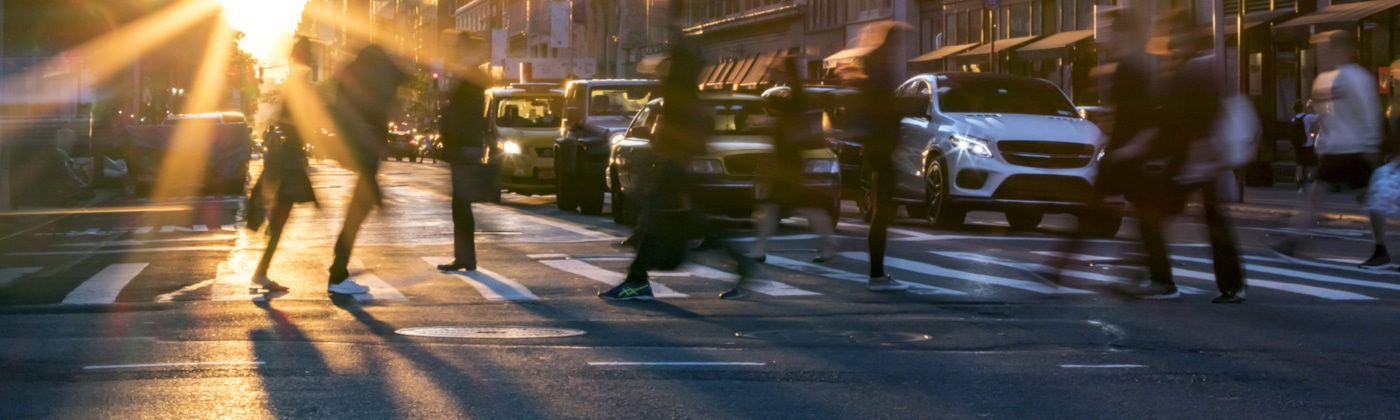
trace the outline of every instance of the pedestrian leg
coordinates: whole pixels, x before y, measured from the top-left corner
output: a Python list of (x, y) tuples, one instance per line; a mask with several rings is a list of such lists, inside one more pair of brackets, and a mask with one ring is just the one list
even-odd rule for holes
[(268, 277), (268, 272), (274, 255), (280, 242), (284, 227), (288, 220), (293, 203), (279, 201), (271, 211), (267, 233), (268, 239), (266, 247), (253, 276), (250, 282), (250, 288), (255, 287), (273, 292), (289, 290), (288, 288), (279, 284)]
[(831, 216), (825, 209), (815, 208), (807, 208), (798, 210), (807, 220), (812, 229), (817, 233), (821, 241), (818, 257), (814, 259), (814, 262), (825, 262), (833, 258), (838, 246), (837, 242), (834, 238), (834, 228), (831, 222)]
[(1359, 266), (1362, 268), (1373, 269), (1388, 269), (1393, 267), (1389, 253), (1386, 244), (1386, 232), (1385, 225), (1387, 220), (1385, 215), (1377, 211), (1372, 210), (1368, 214), (1374, 241), (1374, 246), (1373, 255)]
[(1153, 209), (1146, 209), (1139, 212), (1139, 222), (1140, 232), (1146, 253), (1150, 282), (1148, 286), (1134, 289), (1131, 294), (1138, 298), (1149, 299), (1171, 299), (1179, 296), (1178, 292), (1173, 279), (1170, 257), (1164, 234), (1164, 227), (1167, 215)]
[(1246, 285), (1237, 242), (1228, 217), (1221, 206), (1215, 184), (1206, 184), (1202, 191), (1203, 208), (1212, 250), (1213, 267), (1217, 285), (1221, 295), (1214, 300), (1219, 303), (1242, 303)]
[(762, 262), (766, 261), (766, 243), (768, 239), (775, 234), (779, 221), (779, 215), (780, 207), (776, 204), (767, 203), (758, 205), (755, 210), (754, 221), (755, 225), (756, 237), (755, 243), (753, 247), (750, 251), (750, 256), (757, 261)]
[(868, 238), (868, 243), (870, 266), (870, 277), (867, 283), (867, 290), (876, 292), (897, 291), (908, 290), (909, 286), (899, 283), (885, 271), (884, 260), (887, 243), (887, 230), (895, 215), (896, 207), (892, 198), (894, 186), (893, 172), (892, 165), (884, 165), (882, 169), (878, 168), (873, 174), (873, 186), (876, 200), (872, 209), (873, 215)]
[(377, 200), (374, 182), (374, 174), (361, 174), (347, 211), (343, 225), (334, 247), (335, 258), (330, 269), (329, 284), (339, 284), (349, 277), (348, 268), (349, 259), (360, 228)]

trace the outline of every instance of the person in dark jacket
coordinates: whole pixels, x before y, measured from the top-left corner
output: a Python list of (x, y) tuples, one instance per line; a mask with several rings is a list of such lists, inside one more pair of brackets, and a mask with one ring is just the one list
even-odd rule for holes
[(1315, 128), (1317, 117), (1313, 112), (1310, 100), (1306, 104), (1301, 100), (1297, 100), (1293, 107), (1295, 115), (1290, 122), (1288, 130), (1288, 138), (1295, 152), (1295, 180), (1299, 192), (1305, 191), (1305, 187), (1315, 178), (1318, 161), (1315, 145)]
[(337, 127), (344, 145), (341, 163), (359, 174), (356, 186), (347, 210), (345, 221), (334, 247), (335, 258), (329, 270), (328, 291), (337, 294), (350, 294), (367, 293), (370, 289), (349, 279), (348, 262), (359, 230), (372, 208), (381, 202), (381, 192), (376, 179), (380, 155), (388, 137), (388, 118), (389, 106), (396, 98), (398, 86), (407, 79), (407, 75), (395, 64), (380, 46), (371, 45), (361, 50), (355, 59), (337, 75), (334, 82), (336, 97), (332, 108)]
[(452, 84), (449, 103), (443, 110), (439, 126), (444, 150), (444, 159), (451, 163), (452, 179), (452, 209), (454, 240), (454, 258), (451, 262), (436, 266), (440, 270), (446, 271), (463, 270), (477, 270), (477, 261), (474, 243), (475, 224), (469, 192), (484, 181), (490, 186), (490, 181), (472, 178), (482, 171), (473, 171), (473, 166), (482, 166), (486, 148), (484, 137), (487, 127), (485, 103), (485, 91), (489, 78), (471, 66), (482, 61), (485, 44), (481, 39), (472, 37), (466, 32), (450, 31), (448, 38), (453, 40), (452, 47), (454, 58), (450, 61), (458, 64), (452, 70)]
[(873, 214), (868, 239), (870, 271), (867, 290), (879, 292), (908, 290), (909, 286), (898, 282), (885, 271), (884, 260), (889, 225), (893, 220), (897, 207), (893, 200), (896, 174), (892, 156), (898, 141), (902, 111), (894, 92), (900, 81), (896, 80), (895, 66), (903, 64), (895, 62), (895, 52), (900, 44), (897, 38), (907, 31), (907, 25), (891, 21), (875, 23), (868, 28), (860, 42), (861, 47), (873, 48), (863, 59), (863, 74), (854, 75), (856, 85), (861, 93), (856, 98), (861, 120), (866, 125), (858, 141), (862, 143), (864, 164), (871, 174), (870, 184), (875, 198), (872, 209)]

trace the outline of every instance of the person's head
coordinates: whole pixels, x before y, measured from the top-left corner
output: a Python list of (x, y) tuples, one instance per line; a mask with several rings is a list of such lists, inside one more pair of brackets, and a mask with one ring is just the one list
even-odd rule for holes
[(1325, 71), (1334, 69), (1339, 66), (1353, 62), (1356, 51), (1354, 35), (1349, 32), (1337, 30), (1314, 34), (1309, 41), (1316, 47), (1319, 70)]
[(873, 72), (893, 70), (899, 63), (895, 63), (896, 53), (903, 46), (904, 36), (911, 28), (908, 24), (890, 20), (872, 23), (863, 30), (858, 41), (858, 47), (870, 49), (861, 60), (864, 71), (868, 75)]
[(1159, 16), (1152, 29), (1153, 36), (1148, 45), (1148, 51), (1155, 55), (1164, 55), (1176, 60), (1183, 60), (1191, 58), (1210, 48), (1212, 40), (1209, 34), (1198, 29), (1194, 26), (1191, 15), (1184, 10), (1178, 9)]
[(1293, 104), (1293, 111), (1296, 113), (1300, 113), (1304, 110), (1304, 105), (1302, 100), (1295, 100)]
[(310, 66), (313, 62), (312, 49), (311, 41), (306, 36), (298, 36), (293, 44), (290, 55), (290, 63), (296, 65)]
[(472, 67), (480, 64), (489, 57), (489, 50), (483, 37), (474, 33), (461, 30), (451, 29), (443, 32), (446, 46), (447, 44), (445, 61), (453, 64)]
[(605, 113), (610, 111), (611, 107), (611, 101), (606, 95), (598, 95), (591, 98), (590, 103), (590, 113)]
[(1133, 15), (1120, 8), (1106, 12), (1104, 18), (1110, 22), (1110, 43), (1115, 54), (1121, 57), (1141, 54), (1145, 49), (1145, 44), (1140, 26), (1135, 24)]
[(514, 105), (508, 105), (504, 107), (503, 112), (507, 118), (518, 118), (520, 115), (518, 106)]

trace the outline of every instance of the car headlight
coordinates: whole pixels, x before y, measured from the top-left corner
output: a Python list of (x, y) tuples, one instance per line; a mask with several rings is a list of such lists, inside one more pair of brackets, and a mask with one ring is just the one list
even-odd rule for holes
[(621, 142), (625, 137), (625, 132), (618, 132), (613, 134), (609, 138), (610, 144), (615, 145)]
[(809, 159), (804, 162), (803, 171), (804, 173), (813, 174), (833, 174), (839, 172), (839, 166), (835, 159)]
[(956, 151), (961, 151), (979, 157), (988, 158), (992, 156), (989, 141), (983, 139), (955, 134), (949, 139)]
[(723, 167), (721, 161), (717, 159), (693, 159), (690, 163), (690, 170), (692, 173), (703, 174), (716, 174), (723, 173)]
[(1106, 154), (1106, 148), (1099, 152), (1095, 160), (1097, 161), (1101, 161), (1104, 157)]
[(506, 154), (510, 154), (514, 155), (516, 154), (520, 154), (522, 151), (521, 147), (516, 143), (512, 141), (508, 141), (503, 144), (503, 149)]

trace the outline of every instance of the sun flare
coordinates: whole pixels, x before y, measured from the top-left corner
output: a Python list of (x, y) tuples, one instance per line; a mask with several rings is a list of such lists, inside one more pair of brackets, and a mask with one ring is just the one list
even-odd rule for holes
[(291, 34), (295, 32), (306, 2), (305, 0), (218, 0), (224, 5), (226, 18), (234, 29), (244, 33), (245, 37), (241, 43), (241, 49), (251, 54), (264, 65), (279, 65), (285, 62), (285, 53), (289, 48)]

